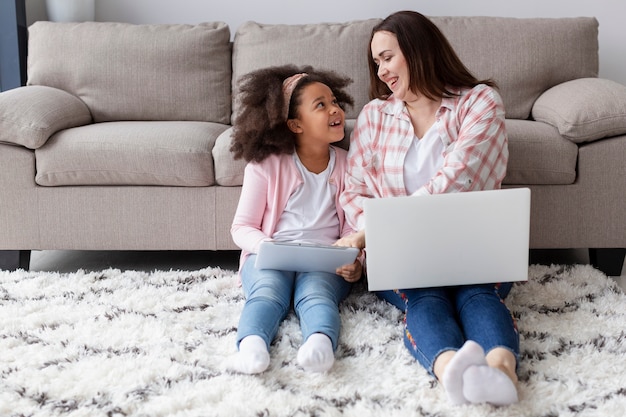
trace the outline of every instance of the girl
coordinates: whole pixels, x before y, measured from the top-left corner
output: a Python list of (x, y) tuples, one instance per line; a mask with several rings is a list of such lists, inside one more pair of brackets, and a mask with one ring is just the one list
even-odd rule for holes
[(340, 321), (338, 305), (348, 294), (351, 284), (360, 278), (362, 269), (360, 260), (337, 269), (336, 273), (288, 271), (255, 268), (256, 253), (261, 242), (270, 239), (330, 244), (353, 231), (345, 222), (343, 211), (337, 201), (343, 188), (347, 151), (330, 145), (344, 138), (345, 115), (341, 106), (354, 103), (344, 89), (351, 81), (332, 72), (317, 71), (310, 67), (281, 66), (258, 70), (243, 77), (240, 86), (241, 111), (234, 125), (232, 150), (237, 158), (243, 157), (247, 162), (241, 196), (231, 229), (233, 240), (241, 249), (240, 277), (246, 298), (237, 333), (238, 352), (231, 367), (240, 372), (252, 374), (265, 371), (270, 363), (269, 347), (289, 309), (292, 298), (295, 311), (300, 321), (304, 343), (298, 351), (297, 361), (306, 371), (325, 372), (332, 367), (339, 334)]
[[(392, 14), (372, 29), (368, 59), (370, 70), (370, 96), (373, 100), (363, 108), (351, 139), (346, 188), (341, 200), (348, 221), (358, 232), (340, 243), (362, 248), (366, 245), (363, 221), (364, 199), (494, 189), (499, 188), (506, 172), (508, 153), (503, 104), (492, 80), (477, 80), (464, 66), (440, 30), (426, 17), (416, 12), (406, 11)], [(488, 402), (499, 406), (517, 402), (516, 373), (519, 338), (514, 320), (502, 300), (512, 284), (491, 284), (440, 288), (408, 289), (381, 292), (377, 295), (406, 312), (404, 339), (408, 350), (428, 371), (441, 381), (450, 401), (455, 404)]]

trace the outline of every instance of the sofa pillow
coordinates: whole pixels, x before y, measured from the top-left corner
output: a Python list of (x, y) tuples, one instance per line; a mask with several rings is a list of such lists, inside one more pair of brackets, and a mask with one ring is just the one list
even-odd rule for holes
[(12, 143), (24, 146), (31, 149), (36, 149), (45, 144), (49, 137), (58, 131), (91, 123), (92, 119), (88, 108), (80, 99), (64, 91), (49, 87), (41, 86), (30, 86), (17, 88), (3, 92), (0, 96), (0, 142)]
[(610, 80), (594, 78), (584, 78), (563, 83), (548, 90), (539, 97), (532, 108), (532, 116), (535, 120), (544, 122), (556, 127), (561, 135), (576, 143), (582, 143), (626, 133), (626, 86)]
[(178, 186), (210, 186), (215, 184), (211, 151), (217, 137), (226, 129), (226, 125), (204, 122), (169, 122), (115, 122), (94, 124), (62, 131), (51, 137), (47, 144), (35, 151), (37, 172), (35, 180), (37, 184), (44, 186), (85, 185), (143, 185)]

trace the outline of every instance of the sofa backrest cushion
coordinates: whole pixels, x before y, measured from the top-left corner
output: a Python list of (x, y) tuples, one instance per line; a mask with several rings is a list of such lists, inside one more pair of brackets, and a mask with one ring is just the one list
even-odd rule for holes
[[(429, 17), (445, 34), (465, 65), (480, 79), (492, 78), (498, 83), (505, 105), (507, 118), (528, 119), (534, 102), (543, 92), (556, 85), (573, 79), (598, 76), (598, 21), (593, 17), (568, 18), (447, 17)], [(317, 68), (331, 69), (350, 77), (354, 81), (348, 90), (355, 100), (355, 106), (346, 112), (347, 118), (355, 118), (361, 108), (368, 100), (369, 80), (367, 60), (371, 30), (382, 19), (370, 19), (343, 23), (326, 23), (297, 25), (246, 23), (240, 26), (235, 34), (233, 49), (233, 91), (236, 92), (236, 82), (243, 75), (253, 70), (269, 66), (286, 64), (311, 65)], [(237, 110), (236, 95), (234, 95), (233, 105), (234, 115)]]
[(381, 20), (379, 18), (341, 23), (325, 23), (296, 25), (276, 24), (264, 24), (249, 22), (242, 24), (235, 33), (233, 45), (233, 115), (238, 111), (236, 99), (237, 83), (240, 77), (254, 70), (271, 66), (290, 64), (301, 65), (310, 65), (317, 69), (332, 70), (353, 80), (346, 90), (351, 94), (354, 100), (354, 107), (346, 109), (346, 118), (356, 118), (360, 110), (368, 101), (369, 78), (367, 64), (368, 43), (372, 28)]
[(529, 118), (533, 103), (545, 91), (558, 84), (578, 78), (597, 77), (599, 68), (598, 45), (598, 21), (592, 17), (568, 18), (519, 18), (497, 17), (431, 17), (432, 21), (442, 30), (463, 62), (478, 79), (492, 78), (498, 83), (505, 106), (507, 119), (525, 119)]
[(204, 23), (196, 25), (173, 24), (137, 25), (123, 23), (91, 22), (78, 23), (36, 22), (29, 29), (28, 84), (55, 87), (77, 96), (87, 104), (95, 122), (130, 120), (181, 120), (229, 123), (231, 110), (230, 84), (232, 75), (230, 33), (228, 26), (223, 22)]

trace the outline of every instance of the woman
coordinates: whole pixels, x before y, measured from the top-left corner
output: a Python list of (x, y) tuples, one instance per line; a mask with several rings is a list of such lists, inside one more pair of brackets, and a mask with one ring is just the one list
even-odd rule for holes
[[(340, 200), (348, 221), (357, 232), (341, 240), (341, 244), (365, 248), (363, 204), (365, 199), (412, 195), (418, 196), (442, 193), (498, 189), (505, 175), (508, 153), (503, 104), (492, 80), (477, 80), (462, 63), (445, 37), (431, 21), (417, 12), (403, 11), (392, 14), (373, 29), (368, 53), (371, 101), (362, 110), (351, 139), (345, 189)], [(482, 403), (505, 405), (517, 402), (516, 375), (519, 340), (515, 322), (501, 298), (508, 293), (511, 283), (418, 289), (407, 289), (379, 292), (378, 296), (406, 312), (404, 342), (413, 356), (442, 383), (449, 399), (453, 404)]]

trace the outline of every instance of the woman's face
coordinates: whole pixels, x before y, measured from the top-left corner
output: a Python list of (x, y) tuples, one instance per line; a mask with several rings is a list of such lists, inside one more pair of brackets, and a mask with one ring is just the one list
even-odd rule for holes
[(413, 101), (417, 96), (409, 90), (409, 74), (407, 61), (400, 49), (396, 35), (390, 32), (384, 31), (378, 31), (373, 36), (371, 44), (371, 49), (372, 57), (378, 68), (377, 74), (380, 80), (384, 82), (392, 92), (396, 98), (405, 101)]

